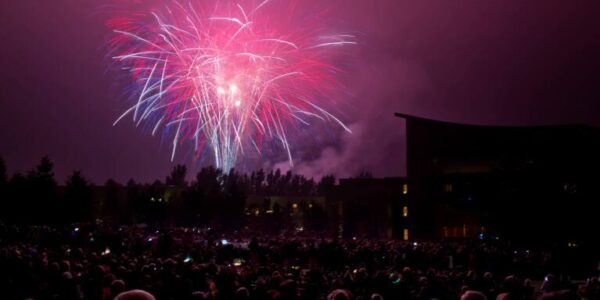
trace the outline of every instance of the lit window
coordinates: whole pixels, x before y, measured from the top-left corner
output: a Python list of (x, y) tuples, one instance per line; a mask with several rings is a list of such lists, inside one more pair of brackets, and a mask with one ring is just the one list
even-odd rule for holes
[(406, 206), (404, 206), (402, 212), (403, 217), (407, 217), (408, 215), (408, 207)]
[(453, 191), (453, 187), (452, 184), (444, 184), (443, 187), (443, 191), (446, 192), (451, 192)]
[(293, 209), (297, 209), (298, 208), (298, 204), (297, 203), (293, 203), (292, 206)]
[(563, 190), (568, 193), (573, 194), (577, 192), (577, 185), (574, 183), (564, 183), (563, 186)]
[(409, 230), (405, 228), (403, 231), (403, 240), (407, 241), (409, 238)]
[(404, 183), (402, 186), (402, 192), (403, 194), (407, 194), (408, 192), (408, 184)]

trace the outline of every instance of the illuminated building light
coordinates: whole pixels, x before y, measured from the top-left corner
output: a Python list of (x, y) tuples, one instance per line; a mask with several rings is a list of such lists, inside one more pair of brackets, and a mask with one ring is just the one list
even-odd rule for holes
[(405, 182), (402, 186), (402, 194), (407, 194), (408, 192), (408, 184), (406, 183)]
[(453, 191), (453, 185), (448, 183), (446, 184), (444, 184), (443, 187), (443, 191), (448, 193)]
[(409, 240), (409, 231), (406, 227), (403, 231), (403, 240), (405, 241)]
[(236, 258), (235, 260), (234, 258), (233, 265), (236, 267), (238, 267), (242, 265), (242, 259)]
[(404, 217), (408, 217), (408, 208), (407, 206), (403, 206), (402, 215)]

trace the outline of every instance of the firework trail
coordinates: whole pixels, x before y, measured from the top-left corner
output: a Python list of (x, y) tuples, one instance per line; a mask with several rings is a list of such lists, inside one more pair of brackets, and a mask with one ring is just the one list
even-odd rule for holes
[(112, 58), (118, 67), (126, 71), (133, 82), (134, 103), (114, 123), (130, 116), (136, 125), (144, 124), (152, 129), (153, 136), (159, 130), (168, 132), (172, 138), (172, 160), (178, 145), (191, 140), (198, 156), (208, 147), (212, 153), (217, 167), (227, 171), (234, 167), (238, 156), (249, 150), (260, 152), (263, 142), (277, 141), (287, 153), (291, 165), (292, 159), (287, 133), (299, 124), (309, 125), (313, 119), (335, 123), (350, 131), (342, 122), (322, 107), (332, 104), (331, 96), (339, 86), (336, 79), (337, 69), (331, 62), (345, 45), (355, 44), (354, 36), (323, 34), (316, 21), (300, 26), (286, 25), (287, 12), (281, 11), (268, 0), (250, 5), (226, 1), (208, 0), (191, 2), (174, 1), (157, 9), (128, 11), (106, 23), (115, 32), (109, 43)]

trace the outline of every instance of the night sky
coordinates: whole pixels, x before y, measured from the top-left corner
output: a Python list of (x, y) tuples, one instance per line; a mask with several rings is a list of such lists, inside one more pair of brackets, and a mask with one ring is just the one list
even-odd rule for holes
[[(314, 8), (329, 9), (337, 30), (358, 35), (359, 45), (350, 50), (344, 82), (349, 92), (339, 94), (348, 105), (340, 108), (353, 134), (335, 134), (327, 141), (308, 141), (296, 146), (296, 151), (313, 155), (298, 155), (296, 171), (312, 176), (334, 173), (338, 176), (352, 176), (363, 170), (370, 171), (376, 176), (399, 176), (405, 173), (404, 123), (392, 114), (400, 112), (449, 121), (482, 124), (527, 125), (583, 123), (600, 127), (600, 22), (598, 1), (480, 1), (312, 0), (300, 2), (299, 13), (310, 13)], [(26, 172), (46, 153), (55, 163), (56, 177), (62, 182), (73, 169), (82, 170), (93, 182), (102, 183), (111, 177), (123, 182), (130, 178), (140, 181), (162, 180), (175, 163), (184, 163), (195, 172), (200, 166), (187, 151), (180, 151), (174, 162), (170, 161), (170, 144), (144, 133), (131, 122), (122, 122), (113, 128), (112, 123), (128, 105), (113, 72), (108, 67), (105, 45), (110, 33), (104, 24), (106, 16), (102, 14), (103, 1), (54, 0), (50, 1), (3, 1), (0, 7), (0, 152), (10, 172)], [(265, 157), (263, 167), (287, 165), (274, 157)]]

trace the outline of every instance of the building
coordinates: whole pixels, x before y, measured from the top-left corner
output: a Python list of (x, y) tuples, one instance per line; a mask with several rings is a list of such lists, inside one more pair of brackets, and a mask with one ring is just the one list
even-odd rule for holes
[[(328, 228), (327, 217), (325, 209), (327, 202), (325, 197), (316, 195), (308, 196), (272, 195), (249, 195), (246, 200), (246, 206), (245, 210), (246, 220), (246, 224), (249, 229), (257, 232), (278, 234), (283, 230), (290, 230), (300, 232), (307, 230), (314, 231), (322, 231)], [(277, 226), (272, 225), (277, 224)]]
[(408, 240), (410, 236), (409, 224), (410, 212), (407, 199), (408, 187), (405, 178), (343, 178), (328, 197), (329, 202), (328, 211), (331, 221), (331, 226), (340, 236), (348, 238), (355, 237), (369, 237), (394, 238)]
[(470, 125), (438, 121), (397, 113), (396, 116), (406, 121), (407, 146), (407, 181), (410, 191), (408, 200), (413, 212), (411, 223), (415, 236), (426, 237), (471, 237), (489, 235), (506, 236), (516, 240), (535, 241), (590, 240), (587, 229), (596, 216), (595, 204), (600, 198), (600, 130), (584, 125), (544, 126), (520, 127)]

